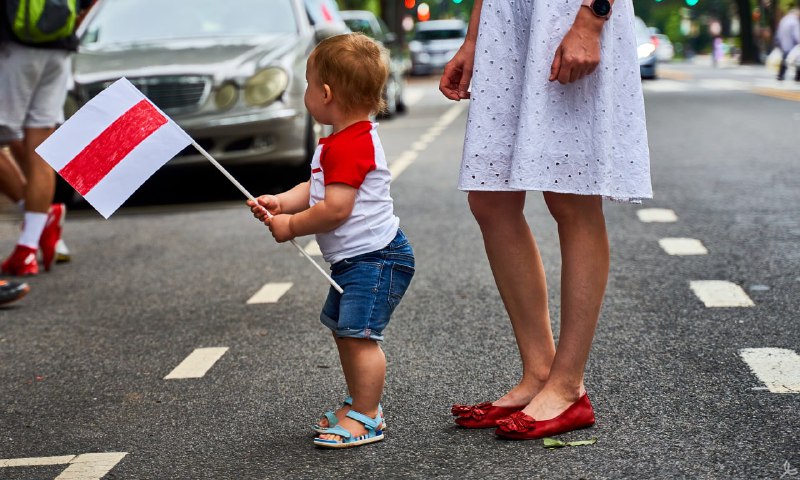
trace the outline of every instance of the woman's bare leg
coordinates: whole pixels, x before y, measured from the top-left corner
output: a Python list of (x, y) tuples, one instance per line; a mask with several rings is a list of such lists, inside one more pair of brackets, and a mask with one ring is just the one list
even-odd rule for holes
[(494, 192), (474, 191), (469, 193), (469, 205), (481, 229), (488, 258), (497, 287), (511, 321), (522, 362), (522, 377), (517, 385), (493, 404), (500, 406), (515, 406), (527, 404), (540, 390), (548, 378), (555, 351), (548, 310), (546, 279), (542, 262), (534, 237), (523, 215), (525, 192)]
[(597, 196), (585, 196), (546, 192), (544, 196), (551, 213), (558, 224), (558, 228), (562, 258), (561, 297), (561, 325), (558, 345), (547, 382), (542, 390), (523, 411), (535, 419), (544, 420), (553, 418), (562, 412), (585, 392), (583, 381), (585, 367), (590, 351), (607, 283), (609, 267), (609, 249), (601, 198)]

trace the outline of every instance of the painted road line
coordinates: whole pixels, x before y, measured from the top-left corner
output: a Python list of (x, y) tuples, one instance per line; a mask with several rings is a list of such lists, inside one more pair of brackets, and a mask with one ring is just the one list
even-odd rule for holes
[(189, 356), (167, 375), (164, 379), (174, 379), (197, 378), (203, 377), (210, 368), (228, 351), (228, 347), (212, 347), (208, 348), (199, 348), (194, 350)]
[(391, 174), (393, 180), (397, 178), (402, 172), (416, 160), (419, 154), (416, 151), (410, 150), (404, 153), (396, 160), (392, 163), (389, 167)]
[(466, 107), (466, 102), (459, 102), (452, 106), (440, 117), (438, 121), (423, 134), (413, 143), (409, 149), (404, 152), (394, 161), (389, 166), (393, 181), (418, 158), (420, 152), (426, 150), (431, 143), (445, 130), (447, 126), (458, 118)]
[(772, 348), (748, 348), (740, 350), (740, 354), (751, 370), (771, 393), (800, 393), (800, 355), (790, 349)]
[(681, 256), (688, 255), (705, 255), (709, 252), (700, 240), (689, 238), (664, 238), (659, 240), (659, 244), (665, 252), (671, 255)]
[(732, 282), (719, 280), (690, 281), (690, 287), (697, 297), (704, 303), (706, 307), (714, 308), (719, 307), (753, 307), (754, 303), (740, 286)]
[(11, 459), (0, 459), (0, 468), (11, 467), (30, 467), (60, 465), (70, 465), (54, 480), (99, 480), (109, 472), (126, 456), (128, 452), (109, 452), (105, 453), (91, 453), (79, 455), (73, 455), (46, 457), (38, 457)]
[(124, 452), (114, 452), (112, 453), (95, 453), (83, 454), (70, 461), (69, 467), (54, 480), (99, 480), (114, 468), (115, 465), (124, 457), (128, 454)]
[(800, 101), (800, 91), (788, 91), (780, 89), (774, 88), (766, 88), (760, 87), (751, 89), (752, 92), (759, 95), (782, 99), (785, 100)]
[(245, 303), (249, 304), (276, 303), (294, 284), (290, 282), (278, 282), (274, 283), (267, 283)]
[[(658, 69), (658, 77), (661, 79), (666, 79), (684, 81), (692, 79), (692, 75), (688, 73), (680, 71), (667, 69), (662, 67)], [(644, 82), (645, 84), (651, 82)]]
[(660, 80), (655, 83), (643, 83), (643, 89), (645, 93), (651, 92), (658, 93), (673, 93), (677, 92), (680, 93), (687, 92), (692, 90), (692, 86), (686, 83), (670, 80)]
[[(308, 243), (303, 249), (311, 256), (322, 256), (322, 253), (318, 244), (315, 239), (311, 239)], [(302, 256), (302, 253), (297, 253), (301, 256)]]
[(637, 215), (640, 221), (647, 223), (667, 223), (676, 222), (678, 218), (674, 211), (669, 209), (655, 208), (649, 208), (637, 210)]
[(0, 468), (11, 467), (19, 467), (42, 466), (68, 464), (76, 455), (67, 455), (65, 456), (39, 457), (8, 459), (0, 459)]
[(404, 94), (404, 102), (407, 107), (410, 107), (415, 105), (424, 98), (425, 94), (425, 90), (421, 89), (408, 89)]

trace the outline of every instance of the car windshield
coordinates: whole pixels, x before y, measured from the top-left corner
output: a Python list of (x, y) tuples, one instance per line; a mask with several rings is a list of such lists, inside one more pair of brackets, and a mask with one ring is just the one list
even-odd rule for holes
[(119, 44), (135, 44), (156, 41), (211, 37), (237, 37), (281, 33), (297, 33), (297, 25), (291, 0), (166, 0), (107, 0), (99, 4), (100, 9), (92, 19), (81, 39), (81, 45), (94, 47)]
[(354, 32), (361, 32), (369, 36), (374, 38), (377, 36), (375, 31), (374, 31), (371, 23), (368, 19), (356, 18), (350, 18), (344, 20), (349, 29)]
[(414, 36), (414, 40), (423, 41), (437, 40), (460, 39), (465, 37), (466, 33), (465, 29), (433, 29), (429, 30), (417, 30)]

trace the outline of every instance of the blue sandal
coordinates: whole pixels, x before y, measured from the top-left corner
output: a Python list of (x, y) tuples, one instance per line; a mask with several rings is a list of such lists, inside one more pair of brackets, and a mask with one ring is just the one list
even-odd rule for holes
[[(328, 427), (323, 427), (318, 423), (312, 426), (312, 430), (318, 434), (323, 433), (327, 433), (326, 430), (331, 428), (337, 425), (339, 421), (334, 412), (332, 411), (326, 411), (323, 415), (328, 421)], [(382, 407), (379, 403), (378, 410), (379, 415), (383, 421), (382, 425), (381, 430), (386, 430), (386, 425), (385, 420), (383, 420), (384, 415), (383, 414)], [(352, 406), (353, 400), (351, 396), (347, 396), (343, 401), (343, 406)]]
[(384, 433), (381, 427), (383, 421), (379, 413), (375, 418), (371, 418), (358, 412), (351, 410), (345, 416), (361, 423), (367, 429), (367, 433), (356, 437), (350, 432), (339, 425), (326, 429), (320, 433), (336, 435), (342, 437), (342, 441), (323, 439), (319, 437), (314, 438), (314, 444), (320, 447), (327, 448), (348, 448), (377, 442), (384, 439)]

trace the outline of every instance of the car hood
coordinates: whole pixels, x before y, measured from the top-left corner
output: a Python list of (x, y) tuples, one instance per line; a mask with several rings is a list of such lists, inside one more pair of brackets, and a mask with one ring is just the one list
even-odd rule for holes
[(459, 48), (463, 43), (463, 39), (440, 39), (436, 40), (414, 40), (421, 44), (425, 49), (443, 50), (455, 50)]
[(257, 67), (277, 63), (281, 57), (291, 50), (299, 40), (296, 35), (270, 35), (241, 39), (219, 38), (209, 38), (120, 46), (112, 46), (105, 48), (82, 48), (72, 59), (74, 80), (81, 85), (125, 76), (130, 78), (163, 75), (175, 75), (186, 74), (211, 76), (221, 80), (237, 74), (244, 75), (251, 74)]

